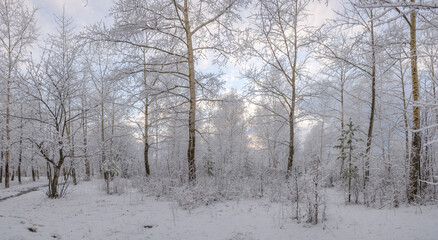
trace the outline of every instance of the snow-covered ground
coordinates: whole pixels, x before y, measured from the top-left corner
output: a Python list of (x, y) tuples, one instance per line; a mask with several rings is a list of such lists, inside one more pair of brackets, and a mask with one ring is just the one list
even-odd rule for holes
[(18, 184), (18, 180), (12, 181), (10, 181), (10, 188), (6, 189), (4, 187), (4, 183), (0, 183), (0, 200), (1, 200), (12, 197), (25, 191), (28, 190), (35, 188), (40, 188), (46, 186), (47, 186), (47, 179), (44, 178), (37, 181), (33, 182), (31, 178), (27, 177), (26, 178), (22, 178), (22, 184)]
[[(396, 209), (371, 209), (358, 205), (346, 206), (335, 190), (331, 189), (327, 192), (328, 201), (327, 220), (323, 223), (315, 226), (290, 219), (292, 209), (289, 205), (269, 203), (266, 199), (252, 200), (230, 201), (199, 207), (190, 211), (181, 209), (176, 203), (163, 201), (132, 190), (120, 195), (106, 195), (102, 189), (103, 183), (97, 180), (91, 182), (83, 182), (76, 186), (71, 186), (72, 191), (66, 198), (53, 200), (44, 195), (45, 188), (19, 196), (0, 201), (0, 239), (121, 239), (125, 240), (136, 239), (161, 239), (165, 240), (180, 239), (200, 240), (231, 239), (237, 240), (262, 239), (276, 240), (287, 239), (349, 239), (375, 239), (396, 240), (409, 239), (434, 240), (438, 239), (438, 206), (404, 207)], [(0, 196), (6, 191), (1, 186)]]

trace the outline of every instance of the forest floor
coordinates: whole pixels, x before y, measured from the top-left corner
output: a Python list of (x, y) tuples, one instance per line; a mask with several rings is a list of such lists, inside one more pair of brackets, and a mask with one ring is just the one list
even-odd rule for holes
[[(271, 203), (266, 199), (231, 201), (221, 202), (185, 211), (175, 203), (151, 197), (132, 189), (122, 194), (105, 195), (101, 179), (69, 187), (71, 191), (65, 198), (53, 200), (45, 196), (46, 187), (42, 187), (35, 191), (0, 201), (0, 239), (46, 239), (119, 239), (123, 240), (142, 239), (159, 239), (168, 240), (179, 239), (202, 240), (220, 240), (224, 239), (235, 240), (267, 239), (271, 240), (294, 239), (375, 239), (396, 240), (409, 239), (434, 240), (438, 239), (438, 206), (405, 206), (395, 209), (372, 209), (359, 205), (345, 205), (341, 191), (329, 188), (326, 193), (328, 203), (327, 212), (327, 220), (317, 225), (297, 222), (291, 219), (293, 209), (289, 204)], [(20, 185), (13, 184), (10, 191), (0, 187), (0, 196), (7, 196), (6, 191), (15, 193), (44, 184), (40, 182)]]
[(6, 189), (4, 187), (4, 183), (1, 184), (0, 191), (0, 201), (3, 201), (10, 198), (19, 196), (30, 192), (39, 190), (39, 189), (47, 186), (47, 182), (46, 179), (41, 179), (38, 181), (34, 182), (30, 180), (32, 179), (27, 177), (22, 179), (22, 184), (18, 184), (18, 180), (14, 181), (10, 181), (10, 188)]

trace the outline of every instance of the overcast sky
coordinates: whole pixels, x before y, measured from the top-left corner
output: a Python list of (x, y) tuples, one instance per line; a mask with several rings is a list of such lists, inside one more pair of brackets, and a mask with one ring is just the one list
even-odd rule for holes
[[(115, 0), (27, 0), (29, 3), (38, 9), (37, 14), (37, 21), (40, 39), (45, 39), (48, 34), (54, 33), (56, 27), (54, 21), (55, 15), (59, 15), (62, 14), (63, 8), (65, 6), (66, 15), (72, 17), (76, 32), (81, 31), (86, 26), (102, 20), (109, 22), (108, 12)], [(333, 8), (338, 8), (340, 0), (329, 0), (329, 6), (316, 2), (312, 3), (308, 11), (312, 14), (308, 19), (310, 25), (319, 25), (325, 22), (327, 18), (333, 18)], [(227, 68), (223, 70), (225, 74), (224, 79), (226, 82), (225, 88), (234, 88), (238, 90), (244, 86), (244, 82), (238, 78), (240, 67), (230, 64)], [(215, 68), (208, 59), (206, 59), (199, 63), (197, 69), (207, 71), (211, 68)]]
[(76, 27), (76, 31), (80, 31), (85, 26), (99, 21), (108, 16), (108, 12), (114, 1), (112, 0), (27, 0), (35, 7), (38, 9), (37, 14), (37, 20), (39, 28), (39, 34), (42, 38), (48, 33), (52, 33), (55, 29), (54, 19), (55, 15), (61, 15), (65, 4), (66, 15), (72, 17), (72, 18)]

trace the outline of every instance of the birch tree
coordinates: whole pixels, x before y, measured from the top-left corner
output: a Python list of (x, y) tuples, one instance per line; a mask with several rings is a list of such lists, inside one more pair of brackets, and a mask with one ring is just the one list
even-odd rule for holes
[(111, 129), (112, 125), (111, 107), (114, 100), (115, 102), (114, 96), (117, 86), (117, 82), (118, 78), (115, 69), (117, 69), (116, 53), (110, 43), (102, 42), (93, 42), (86, 45), (87, 49), (91, 54), (87, 55), (85, 60), (86, 64), (86, 70), (90, 79), (90, 86), (89, 104), (95, 116), (97, 116), (95, 123), (95, 130), (99, 137), (98, 142), (98, 150), (95, 155), (100, 156), (99, 169), (103, 174), (103, 175), (108, 187), (110, 178), (110, 173), (102, 168), (105, 166), (109, 166), (109, 162), (111, 159), (110, 153), (111, 147), (109, 143), (112, 141)]
[(388, 19), (387, 21), (391, 21), (398, 18), (402, 18), (410, 28), (410, 36), (409, 40), (410, 52), (409, 54), (411, 67), (412, 93), (414, 103), (412, 107), (413, 118), (412, 123), (412, 134), (410, 158), (410, 168), (408, 188), (407, 196), (409, 202), (415, 202), (419, 192), (419, 188), (421, 159), (420, 151), (421, 153), (421, 119), (419, 102), (420, 98), (420, 84), (418, 76), (418, 66), (417, 43), (417, 14), (419, 10), (438, 8), (438, 4), (433, 1), (415, 1), (417, 0), (403, 1), (396, 0), (378, 1), (369, 0), (367, 1), (359, 1), (356, 6), (369, 9), (381, 8), (385, 9), (384, 13), (388, 13), (390, 11), (395, 11), (397, 15)]
[[(294, 144), (295, 135), (296, 113), (297, 112), (296, 103), (300, 97), (300, 93), (297, 88), (300, 80), (304, 78), (303, 71), (305, 67), (307, 56), (305, 50), (310, 43), (308, 29), (305, 25), (305, 21), (307, 16), (307, 10), (310, 0), (296, 0), (292, 1), (280, 0), (272, 0), (267, 1), (256, 1), (255, 6), (255, 10), (251, 16), (251, 25), (247, 32), (244, 43), (246, 54), (258, 60), (261, 66), (256, 65), (245, 73), (245, 77), (251, 80), (251, 86), (249, 90), (253, 93), (260, 96), (267, 95), (275, 96), (281, 103), (287, 112), (287, 121), (289, 128), (288, 152), (287, 169), (288, 174), (292, 169), (294, 158), (294, 154), (296, 147)], [(260, 72), (276, 72), (276, 78), (264, 78), (260, 76), (267, 76)]]
[(5, 135), (6, 133), (5, 144), (6, 145), (4, 154), (5, 162), (5, 188), (9, 188), (9, 166), (11, 155), (10, 149), (11, 145), (11, 129), (10, 125), (11, 121), (11, 110), (13, 98), (12, 88), (16, 79), (19, 65), (31, 44), (36, 40), (36, 34), (35, 15), (36, 9), (31, 9), (27, 8), (23, 0), (1, 0), (0, 4), (0, 51), (6, 67), (1, 69), (6, 83), (6, 96)]
[[(172, 72), (176, 77), (186, 81), (185, 85), (177, 87), (186, 89), (188, 93), (188, 139), (187, 157), (188, 167), (188, 182), (195, 182), (196, 178), (195, 152), (196, 148), (196, 115), (198, 98), (197, 93), (197, 86), (201, 83), (200, 78), (196, 76), (196, 61), (207, 51), (219, 53), (215, 59), (223, 59), (227, 44), (232, 36), (232, 31), (235, 21), (241, 17), (237, 11), (243, 0), (223, 0), (219, 1), (207, 0), (200, 1), (180, 0), (152, 1), (138, 0), (119, 0), (112, 11), (113, 15), (130, 13), (130, 17), (120, 19), (116, 24), (124, 28), (118, 30), (123, 32), (125, 36), (104, 36), (98, 33), (96, 38), (143, 47), (166, 55), (170, 58), (164, 65), (171, 63), (180, 63), (186, 65), (183, 69)], [(131, 34), (141, 31), (151, 31), (157, 34), (153, 42), (140, 42), (130, 39)]]
[[(349, 37), (347, 33), (337, 30), (333, 30), (330, 26), (328, 36), (322, 39), (322, 48), (317, 50), (318, 61), (323, 65), (322, 76), (327, 77), (327, 81), (323, 81), (317, 84), (321, 87), (321, 93), (320, 97), (324, 99), (324, 101), (331, 101), (328, 99), (333, 99), (338, 105), (333, 109), (335, 118), (339, 121), (340, 131), (344, 130), (346, 114), (346, 107), (349, 105), (347, 99), (349, 94), (348, 89), (348, 83), (353, 79), (358, 77), (358, 70), (347, 62), (353, 62), (355, 57), (354, 54), (357, 49), (356, 39)], [(344, 158), (340, 158), (341, 162), (340, 171), (340, 175), (342, 176), (344, 165)], [(345, 149), (341, 147), (341, 155)], [(338, 58), (342, 55), (342, 59)]]

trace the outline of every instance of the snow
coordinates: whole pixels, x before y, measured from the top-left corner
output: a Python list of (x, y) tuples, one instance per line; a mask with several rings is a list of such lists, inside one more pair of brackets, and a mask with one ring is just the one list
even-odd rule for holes
[(38, 181), (33, 182), (31, 178), (22, 178), (22, 184), (18, 184), (18, 180), (14, 181), (10, 181), (10, 188), (6, 189), (4, 187), (4, 183), (1, 184), (0, 191), (0, 201), (3, 199), (12, 197), (24, 191), (34, 188), (38, 188), (42, 187), (47, 186), (47, 182), (46, 179), (41, 179)]
[[(221, 202), (185, 211), (175, 203), (152, 197), (131, 189), (122, 194), (105, 195), (101, 179), (90, 182), (82, 182), (78, 185), (70, 187), (71, 191), (64, 199), (49, 199), (44, 195), (45, 188), (5, 200), (0, 202), (0, 239), (169, 239), (213, 240), (226, 239), (238, 240), (261, 239), (347, 239), (351, 240), (358, 239), (411, 239), (434, 240), (438, 239), (438, 206), (405, 206), (395, 209), (373, 209), (358, 205), (345, 205), (341, 192), (331, 189), (327, 190), (328, 207), (326, 222), (316, 225), (298, 223), (290, 218), (293, 210), (289, 204), (271, 203), (266, 199), (258, 199)], [(0, 196), (6, 191), (1, 187)], [(37, 232), (32, 232), (27, 228), (33, 228)], [(15, 188), (24, 186), (11, 186)]]

